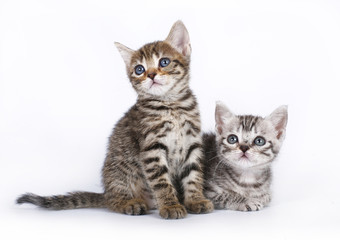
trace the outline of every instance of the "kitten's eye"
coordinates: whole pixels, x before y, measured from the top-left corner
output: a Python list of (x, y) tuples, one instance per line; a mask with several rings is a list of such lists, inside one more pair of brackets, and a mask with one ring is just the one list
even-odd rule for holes
[(238, 142), (238, 139), (236, 135), (229, 135), (227, 139), (228, 143), (230, 144), (234, 144)]
[(168, 58), (161, 58), (159, 62), (160, 67), (165, 67), (169, 65), (170, 61), (170, 59)]
[(137, 75), (141, 75), (144, 71), (145, 73), (145, 70), (143, 66), (141, 65), (137, 65), (135, 68), (135, 72)]
[(263, 137), (256, 137), (254, 141), (254, 144), (258, 146), (262, 146), (265, 145), (266, 141)]

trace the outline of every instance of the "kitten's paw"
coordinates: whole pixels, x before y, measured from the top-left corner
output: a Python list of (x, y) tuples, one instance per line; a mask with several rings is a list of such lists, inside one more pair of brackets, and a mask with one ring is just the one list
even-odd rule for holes
[(214, 210), (214, 206), (212, 202), (211, 201), (206, 199), (201, 199), (203, 200), (194, 201), (186, 203), (185, 205), (188, 211), (191, 213), (199, 214), (204, 213), (208, 213), (213, 211)]
[(130, 215), (143, 215), (147, 213), (147, 207), (146, 202), (142, 199), (135, 198), (137, 199), (132, 199), (126, 202), (126, 203), (123, 207), (123, 213)]
[(159, 213), (162, 218), (169, 219), (177, 219), (184, 218), (187, 214), (186, 210), (183, 205), (177, 204), (176, 205), (168, 206), (164, 206), (159, 209)]
[(240, 207), (236, 210), (243, 211), (258, 211), (262, 209), (263, 208), (263, 204), (256, 202), (247, 202), (249, 203), (245, 203), (239, 206)]

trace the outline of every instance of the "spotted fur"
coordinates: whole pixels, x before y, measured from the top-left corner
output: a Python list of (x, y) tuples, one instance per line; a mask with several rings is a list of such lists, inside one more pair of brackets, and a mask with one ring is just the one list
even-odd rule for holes
[[(272, 177), (271, 164), (278, 154), (284, 138), (287, 121), (287, 107), (283, 106), (277, 109), (269, 116), (265, 118), (250, 115), (236, 116), (225, 106), (218, 101), (216, 108), (216, 134), (208, 133), (203, 135), (205, 159), (204, 163), (205, 181), (205, 195), (213, 201), (215, 208), (236, 210), (243, 211), (249, 211), (260, 210), (270, 202), (271, 198), (270, 188)], [(263, 146), (256, 145), (254, 141), (258, 136), (263, 137), (266, 141)], [(238, 142), (232, 144), (228, 142), (228, 137), (232, 135), (237, 136)]]
[[(213, 204), (203, 196), (203, 174), (200, 162), (203, 156), (202, 151), (202, 140), (200, 134), (201, 125), (199, 112), (196, 99), (189, 87), (189, 70), (191, 47), (188, 33), (182, 22), (178, 21), (174, 25), (165, 41), (159, 41), (145, 45), (137, 51), (132, 50), (119, 43), (116, 45), (125, 63), (128, 76), (133, 87), (138, 94), (137, 102), (116, 125), (110, 138), (105, 161), (102, 173), (104, 189), (104, 194), (86, 193), (71, 193), (67, 195), (48, 197), (42, 197), (31, 194), (24, 195), (17, 200), (18, 203), (29, 202), (44, 208), (59, 209), (70, 209), (84, 207), (104, 207), (113, 211), (133, 215), (146, 214), (148, 209), (158, 208), (160, 215), (164, 218), (174, 219), (186, 217), (187, 211), (194, 213), (205, 213), (213, 211)], [(162, 68), (159, 61), (164, 58), (170, 59), (170, 64)], [(142, 65), (145, 70), (142, 74), (137, 74), (136, 66)]]

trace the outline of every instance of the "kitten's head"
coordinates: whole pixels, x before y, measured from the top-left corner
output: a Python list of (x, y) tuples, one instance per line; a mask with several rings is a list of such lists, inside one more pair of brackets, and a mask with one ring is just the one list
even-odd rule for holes
[(158, 41), (147, 44), (135, 51), (119, 43), (115, 43), (126, 65), (128, 76), (134, 88), (140, 96), (164, 97), (178, 94), (182, 90), (188, 87), (189, 75), (189, 66), (191, 50), (189, 35), (187, 30), (181, 21), (177, 21), (172, 27), (168, 36), (164, 41)]
[(277, 155), (284, 139), (288, 115), (287, 110), (287, 106), (281, 106), (268, 116), (264, 118), (256, 116), (247, 115), (237, 116), (232, 113), (223, 103), (217, 102), (215, 115), (216, 121), (216, 138), (218, 147), (219, 155), (223, 157), (225, 163), (235, 167), (243, 168), (260, 167), (265, 167), (273, 161)]

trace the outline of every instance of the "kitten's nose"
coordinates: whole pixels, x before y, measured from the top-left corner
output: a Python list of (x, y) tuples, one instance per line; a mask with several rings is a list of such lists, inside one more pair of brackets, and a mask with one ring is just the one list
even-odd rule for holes
[(155, 72), (151, 72), (153, 73), (149, 73), (147, 76), (151, 79), (154, 80), (154, 79), (156, 75), (156, 73)]
[(250, 148), (246, 145), (241, 145), (240, 148), (241, 149), (243, 153), (244, 153)]

